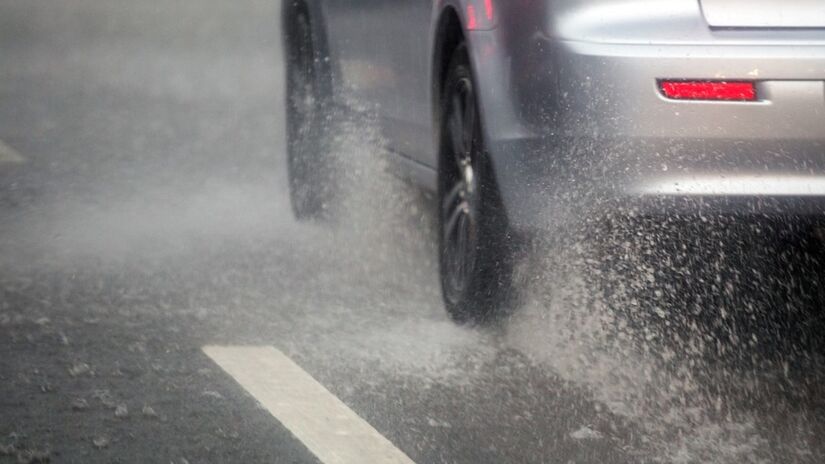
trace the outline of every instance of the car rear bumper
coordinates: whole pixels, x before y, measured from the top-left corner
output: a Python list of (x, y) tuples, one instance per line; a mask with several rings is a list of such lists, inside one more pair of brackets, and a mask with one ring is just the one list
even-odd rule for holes
[[(486, 137), (506, 209), (516, 228), (544, 228), (599, 208), (636, 214), (734, 213), (753, 214), (825, 214), (825, 34), (820, 42), (814, 40), (767, 43), (729, 40), (701, 44), (665, 43), (617, 43), (562, 40), (546, 37), (532, 45), (537, 50), (528, 61), (487, 52), (476, 63), (485, 122)], [(658, 86), (659, 79), (728, 80), (754, 81), (757, 87), (758, 102), (675, 101), (663, 97)], [(502, 34), (494, 30), (483, 34)]]
[(612, 214), (634, 215), (739, 214), (773, 215), (786, 214), (825, 215), (825, 142), (806, 142), (790, 147), (781, 142), (761, 143), (737, 140), (639, 139), (598, 139), (543, 137), (535, 139), (497, 143), (492, 146), (491, 155), (501, 196), (513, 226), (518, 229), (549, 229), (568, 221), (581, 219), (583, 215)]

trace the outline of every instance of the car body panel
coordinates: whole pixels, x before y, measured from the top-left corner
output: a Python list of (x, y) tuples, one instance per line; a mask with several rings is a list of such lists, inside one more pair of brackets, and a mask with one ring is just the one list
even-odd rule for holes
[(810, 28), (825, 27), (825, 3), (820, 0), (799, 0), (787, 1), (765, 0), (700, 0), (706, 21), (711, 27), (788, 28)]
[(340, 71), (339, 80), (348, 104), (363, 105), (378, 113), (383, 133), (390, 148), (418, 161), (431, 161), (432, 140), (428, 134), (432, 133), (429, 87), (429, 63), (431, 34), (430, 19), (432, 0), (351, 0), (344, 2), (332, 1), (324, 2), (327, 20), (331, 33), (331, 49)]
[[(578, 203), (621, 205), (662, 214), (684, 209), (744, 211), (824, 211), (825, 187), (825, 28), (753, 27), (712, 27), (706, 19), (709, 0), (481, 0), (324, 0), (332, 59), (339, 63), (341, 91), (376, 110), (389, 146), (422, 184), (433, 187), (437, 160), (437, 70), (432, 57), (438, 50), (437, 23), (446, 11), (459, 16), (474, 69), (485, 139), (508, 215), (516, 228), (545, 228)], [(758, 102), (674, 101), (664, 97), (657, 86), (660, 79), (741, 80), (756, 82)], [(788, 4), (807, 5), (806, 0), (788, 0)], [(495, 14), (487, 18), (488, 2)]]

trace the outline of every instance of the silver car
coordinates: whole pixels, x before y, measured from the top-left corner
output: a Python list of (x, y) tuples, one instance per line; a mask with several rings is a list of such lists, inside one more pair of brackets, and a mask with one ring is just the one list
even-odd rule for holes
[(330, 192), (316, 178), (323, 172), (325, 116), (342, 94), (373, 104), (394, 160), (409, 177), (438, 194), (441, 226), (440, 271), (446, 309), (459, 321), (482, 317), (495, 309), (511, 275), (506, 242), (513, 233), (549, 231), (561, 222), (595, 212), (586, 205), (646, 215), (705, 212), (822, 214), (825, 196), (825, 2), (818, 0), (285, 0), (283, 11), (287, 65), (289, 168), (293, 209), (300, 218), (321, 215)]

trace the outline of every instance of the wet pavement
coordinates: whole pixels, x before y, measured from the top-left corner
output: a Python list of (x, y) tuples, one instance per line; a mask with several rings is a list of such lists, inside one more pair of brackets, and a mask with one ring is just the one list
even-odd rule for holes
[[(0, 265), (0, 462), (319, 462), (310, 450), (201, 350), (207, 345), (272, 346), (283, 352), (416, 463), (593, 462), (823, 462), (825, 449), (819, 440), (825, 424), (820, 353), (813, 349), (771, 362), (740, 367), (705, 359), (664, 372), (643, 354), (602, 348), (592, 310), (574, 296), (579, 281), (562, 285), (541, 271), (529, 270), (523, 303), (509, 320), (480, 327), (460, 327), (448, 319), (440, 303), (430, 198), (384, 172), (375, 135), (360, 120), (340, 127), (339, 147), (349, 184), (341, 218), (333, 224), (297, 224), (287, 204), (283, 152), (283, 103), (277, 1), (113, 1), (69, 0), (57, 3), (0, 0), (0, 141)], [(800, 270), (799, 279), (817, 279)]]

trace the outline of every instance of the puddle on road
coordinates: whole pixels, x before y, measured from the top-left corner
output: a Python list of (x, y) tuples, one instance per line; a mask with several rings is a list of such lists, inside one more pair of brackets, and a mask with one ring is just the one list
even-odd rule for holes
[[(811, 399), (809, 393), (771, 395), (791, 384), (781, 377), (788, 360), (741, 365), (712, 359), (709, 339), (701, 339), (701, 328), (694, 327), (673, 345), (659, 343), (675, 332), (664, 323), (631, 327), (616, 314), (616, 304), (639, 305), (628, 296), (627, 288), (643, 289), (657, 278), (648, 260), (640, 258), (633, 277), (614, 275), (612, 284), (626, 287), (624, 296), (610, 304), (600, 302), (593, 287), (593, 276), (606, 271), (584, 241), (577, 239), (538, 246), (547, 257), (528, 264), (533, 277), (522, 280), (523, 301), (508, 322), (496, 329), (456, 327), (439, 308), (432, 223), (428, 222), (426, 202), (421, 202), (405, 183), (387, 175), (378, 164), (364, 165), (364, 157), (374, 152), (375, 133), (359, 136), (361, 128), (348, 127), (338, 139), (353, 189), (348, 192), (343, 209), (347, 214), (332, 237), (332, 255), (350, 257), (348, 271), (378, 276), (377, 282), (395, 273), (399, 294), (390, 291), (382, 295), (376, 284), (367, 300), (374, 313), (352, 309), (351, 318), (369, 320), (327, 349), (344, 352), (347, 359), (376, 363), (389, 373), (419, 376), (435, 382), (453, 383), (472, 382), (475, 374), (462, 360), (471, 359), (481, 366), (502, 350), (514, 348), (587, 393), (610, 412), (629, 419), (646, 433), (637, 452), (645, 459), (667, 462), (769, 462), (781, 457), (805, 462), (822, 453), (810, 445), (821, 427), (805, 410)], [(746, 353), (750, 340), (740, 340), (725, 338), (729, 352)], [(760, 401), (781, 403), (776, 411), (758, 407)], [(406, 292), (420, 295), (411, 302), (397, 298)], [(661, 305), (652, 312), (663, 313), (677, 309)], [(783, 429), (772, 436), (772, 425)], [(723, 267), (736, 264), (733, 260), (719, 264)], [(660, 239), (654, 235), (650, 241), (655, 245)], [(388, 210), (386, 204), (403, 206)]]
[[(572, 234), (575, 239), (536, 246), (540, 257), (530, 266), (529, 279), (524, 286), (524, 303), (507, 326), (507, 342), (568, 380), (582, 386), (613, 413), (629, 418), (646, 432), (642, 453), (662, 462), (773, 462), (777, 460), (810, 461), (823, 452), (814, 445), (822, 426), (809, 412), (818, 402), (816, 388), (798, 386), (820, 384), (821, 361), (798, 359), (816, 355), (795, 344), (756, 338), (765, 336), (764, 325), (784, 337), (798, 335), (764, 313), (784, 311), (778, 306), (800, 304), (787, 294), (798, 291), (781, 280), (792, 280), (791, 271), (773, 268), (750, 288), (739, 289), (731, 282), (740, 275), (739, 266), (757, 266), (758, 258), (781, 252), (779, 248), (758, 246), (730, 259), (713, 227), (708, 227), (704, 251), (694, 252), (701, 269), (680, 268), (678, 260), (669, 256), (667, 230), (631, 231), (638, 241), (620, 251), (624, 272), (612, 273), (613, 255), (607, 261), (591, 239), (579, 239), (607, 234)], [(753, 311), (753, 331), (736, 325), (748, 325), (747, 312)], [(681, 275), (683, 285), (672, 285), (671, 271)], [(787, 371), (792, 364), (797, 371), (795, 380)], [(727, 223), (716, 226), (727, 234)], [(720, 294), (725, 298), (696, 298)], [(649, 263), (658, 261), (664, 272)], [(703, 313), (688, 314), (699, 306)]]

